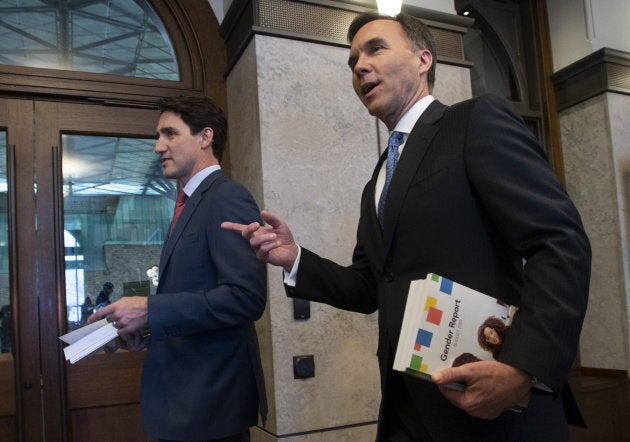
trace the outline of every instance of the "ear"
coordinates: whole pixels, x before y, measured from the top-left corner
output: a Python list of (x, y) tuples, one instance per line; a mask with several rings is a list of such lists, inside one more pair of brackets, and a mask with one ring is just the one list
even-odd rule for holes
[(201, 145), (202, 149), (206, 149), (212, 146), (212, 143), (214, 134), (213, 130), (209, 127), (204, 127), (200, 132), (200, 137)]
[(424, 74), (428, 72), (433, 63), (433, 56), (429, 50), (424, 49), (418, 51), (418, 54), (420, 66), (420, 75)]

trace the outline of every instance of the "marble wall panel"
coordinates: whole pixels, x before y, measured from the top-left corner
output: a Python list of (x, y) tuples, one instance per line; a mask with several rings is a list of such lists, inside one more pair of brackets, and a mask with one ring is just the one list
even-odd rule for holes
[(609, 120), (607, 95), (599, 95), (560, 113), (560, 120), (567, 189), (580, 212), (591, 243), (593, 255), (589, 304), (580, 342), (580, 358), (582, 366), (611, 369), (627, 369), (627, 341), (625, 337), (627, 326), (623, 282), (623, 269), (621, 253), (620, 225), (615, 166)]
[[(262, 182), (261, 154), (256, 66), (255, 43), (253, 42), (246, 49), (227, 79), (228, 106), (229, 146), (231, 160), (230, 165), (230, 174), (232, 178), (246, 186), (250, 191), (262, 209), (264, 202)], [(256, 324), (260, 347), (262, 363), (268, 400), (269, 411), (266, 426), (269, 431), (275, 432), (275, 404), (273, 366), (273, 348), (270, 313), (270, 303), (268, 302), (265, 311)]]
[(472, 90), (470, 72), (468, 68), (438, 63), (436, 67), (436, 79), (433, 93), (434, 97), (443, 103), (449, 105), (465, 100), (472, 97)]
[(630, 96), (622, 94), (607, 93), (608, 114), (615, 166), (618, 209), (620, 220), (620, 243), (624, 278), (622, 282), (626, 296), (622, 299), (625, 303), (625, 315), (626, 325), (625, 330), (626, 368), (630, 368), (630, 348), (628, 334), (630, 327), (630, 200), (630, 118)]
[(228, 92), (228, 107), (227, 111), (229, 135), (228, 140), (228, 148), (230, 152), (230, 176), (247, 187), (261, 207), (264, 202), (262, 184), (261, 152), (260, 139), (259, 106), (257, 79), (256, 54), (255, 42), (253, 41), (246, 49), (226, 80)]
[[(289, 222), (299, 244), (343, 264), (349, 264), (355, 241), (361, 191), (371, 174), (378, 157), (375, 120), (368, 116), (351, 88), (346, 49), (271, 37), (256, 36), (256, 40), (264, 201), (266, 208)], [(376, 419), (380, 397), (376, 359), (376, 316), (341, 311), (321, 304), (311, 304), (311, 320), (299, 321), (292, 320), (292, 301), (285, 297), (280, 270), (270, 269), (269, 279), (277, 421), (277, 434), (287, 434), (372, 421)], [(293, 379), (292, 357), (312, 353), (315, 358), (315, 377), (303, 380)]]

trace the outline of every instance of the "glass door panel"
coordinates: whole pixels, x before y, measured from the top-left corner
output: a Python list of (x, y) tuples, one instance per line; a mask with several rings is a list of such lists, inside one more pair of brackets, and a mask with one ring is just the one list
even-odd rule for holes
[(62, 134), (62, 156), (64, 223), (65, 297), (68, 330), (81, 326), (93, 311), (123, 296), (155, 294), (155, 288), (147, 272), (159, 263), (161, 247), (170, 222), (176, 183), (163, 178), (158, 158), (153, 152), (154, 139)]
[(98, 351), (73, 364), (65, 361), (58, 336), (81, 325), (103, 297), (113, 301), (124, 295), (147, 295), (156, 292), (146, 271), (158, 263), (164, 236), (170, 220), (175, 194), (175, 184), (163, 178), (153, 150), (155, 129), (160, 114), (154, 109), (36, 101), (34, 105), (35, 137), (35, 173), (37, 177), (37, 271), (40, 312), (41, 369), (44, 388), (44, 415), (47, 440), (69, 440), (87, 442), (141, 441), (150, 440), (142, 430), (139, 403), (140, 377), (145, 352), (118, 351), (112, 354)]
[(6, 157), (7, 159), (7, 136), (6, 131), (0, 131), (0, 356), (5, 356), (11, 353), (11, 338), (12, 340), (10, 297), (9, 274), (8, 222), (8, 199), (7, 168)]

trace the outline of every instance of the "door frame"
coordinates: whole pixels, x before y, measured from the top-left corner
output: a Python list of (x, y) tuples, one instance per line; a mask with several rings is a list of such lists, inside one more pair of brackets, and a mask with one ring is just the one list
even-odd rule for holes
[[(35, 204), (33, 162), (32, 124), (33, 108), (32, 101), (28, 100), (0, 99), (0, 125), (7, 130), (7, 169), (8, 201), (9, 255), (9, 295), (12, 319), (12, 361), (2, 361), (3, 384), (8, 388), (7, 394), (13, 393), (13, 400), (9, 399), (3, 403), (3, 416), (2, 429), (20, 440), (42, 440), (41, 411), (39, 351), (39, 321), (20, 321), (16, 318), (38, 318), (38, 301), (36, 295), (36, 280), (21, 269), (36, 269), (37, 261), (32, 232), (35, 232)], [(35, 418), (31, 417), (36, 410)]]
[[(58, 336), (67, 332), (67, 314), (65, 306), (65, 263), (63, 192), (63, 183), (61, 163), (61, 134), (79, 134), (150, 138), (154, 136), (159, 113), (154, 109), (106, 106), (46, 101), (36, 101), (34, 105), (35, 137), (35, 174), (37, 178), (37, 246), (41, 251), (37, 256), (37, 288), (40, 301), (41, 361), (42, 383), (45, 397), (43, 408), (47, 440), (59, 440), (60, 435), (71, 440), (78, 440), (72, 435), (88, 434), (96, 440), (102, 440), (93, 421), (83, 422), (74, 416), (85, 416), (90, 413), (82, 410), (117, 406), (139, 404), (140, 376), (144, 353), (119, 352), (113, 355), (102, 353), (92, 355), (76, 364), (70, 364), (64, 360)], [(115, 423), (97, 422), (105, 438)], [(123, 417), (110, 410), (109, 419), (118, 421)], [(134, 433), (136, 421), (130, 421), (128, 431)], [(130, 412), (126, 407), (122, 414), (126, 415)], [(87, 432), (86, 426), (91, 427), (92, 432)], [(139, 413), (138, 407), (132, 411)]]
[[(80, 407), (89, 403), (90, 397), (77, 396), (66, 388), (85, 374), (79, 365), (67, 368), (57, 336), (65, 332), (64, 289), (63, 220), (59, 131), (72, 131), (71, 122), (77, 115), (68, 116), (68, 105), (77, 109), (102, 110), (108, 120), (123, 119), (133, 124), (135, 116), (155, 109), (158, 99), (165, 96), (192, 95), (212, 97), (219, 106), (226, 110), (227, 102), (225, 79), (226, 59), (225, 45), (219, 34), (219, 25), (209, 3), (196, 0), (147, 0), (164, 25), (172, 43), (182, 76), (179, 82), (57, 70), (0, 65), (0, 127), (12, 127), (7, 135), (9, 187), (10, 293), (13, 323), (15, 382), (14, 398), (16, 437), (20, 441), (72, 440), (71, 413), (66, 413), (66, 407)], [(139, 362), (135, 361), (125, 369), (125, 375), (117, 374), (118, 379), (107, 381), (114, 383), (122, 377), (136, 381), (125, 381), (122, 392), (128, 395), (138, 388)], [(127, 401), (119, 391), (108, 399), (112, 404)], [(36, 138), (33, 132), (33, 120), (37, 112), (36, 121), (42, 131)], [(155, 133), (139, 129), (135, 135), (145, 137)], [(53, 320), (32, 320), (41, 314)], [(68, 118), (62, 123), (56, 109)], [(114, 359), (139, 357), (116, 355)], [(95, 119), (91, 123), (96, 130), (100, 127)], [(96, 354), (92, 363), (100, 363)], [(0, 430), (6, 426), (0, 418)]]

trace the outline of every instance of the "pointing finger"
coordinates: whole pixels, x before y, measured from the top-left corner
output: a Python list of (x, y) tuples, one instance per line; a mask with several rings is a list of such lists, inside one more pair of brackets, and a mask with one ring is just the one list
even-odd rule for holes
[(244, 232), (243, 231), (248, 226), (243, 224), (226, 221), (226, 222), (221, 223), (221, 228), (228, 230), (236, 231), (236, 232), (240, 233)]

